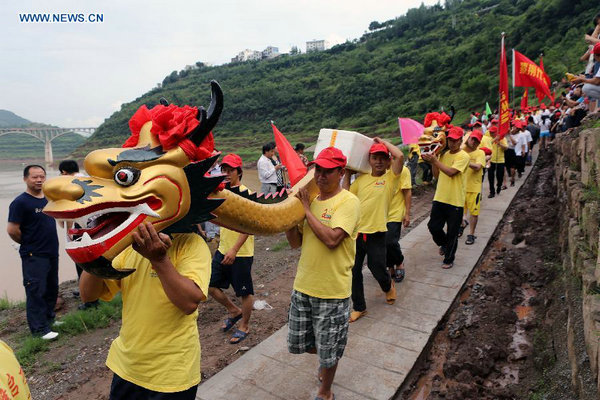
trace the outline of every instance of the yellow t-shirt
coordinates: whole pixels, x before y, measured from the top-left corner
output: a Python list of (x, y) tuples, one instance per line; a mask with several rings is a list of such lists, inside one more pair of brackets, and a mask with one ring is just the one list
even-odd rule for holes
[(412, 188), (410, 171), (406, 168), (403, 168), (400, 177), (400, 184), (397, 189), (391, 201), (390, 208), (389, 206), (388, 222), (401, 222), (406, 214), (406, 207), (403, 189), (410, 189)]
[(12, 350), (4, 341), (0, 340), (0, 399), (23, 400), (31, 400), (31, 395), (24, 373)]
[[(112, 342), (106, 364), (111, 370), (122, 378), (144, 388), (161, 392), (174, 392), (186, 390), (200, 382), (200, 345), (197, 324), (197, 310), (188, 316), (173, 304), (168, 298), (156, 273), (151, 266), (150, 261), (128, 247), (112, 261), (116, 268), (135, 267), (136, 271), (122, 280), (104, 280), (105, 286), (101, 299), (109, 300), (120, 290), (123, 298), (122, 324), (119, 336)], [(195, 234), (175, 234), (173, 238), (173, 242), (167, 253), (172, 263), (181, 275), (192, 280), (201, 289), (203, 294), (207, 295), (211, 272), (211, 256), (208, 247), (202, 238)]]
[(440, 171), (436, 191), (434, 197), (434, 201), (445, 203), (458, 207), (464, 207), (465, 201), (465, 181), (466, 175), (465, 173), (469, 163), (469, 156), (465, 151), (461, 150), (453, 154), (449, 150), (440, 156), (440, 161), (446, 166), (454, 168), (461, 172), (451, 177)]
[(491, 147), (492, 153), (491, 158), (491, 162), (493, 163), (502, 164), (500, 163), (505, 163), (505, 158), (504, 154), (505, 150), (499, 145), (501, 144), (505, 146), (505, 147), (509, 145), (508, 144), (506, 138), (504, 138), (499, 141), (499, 144), (495, 143), (492, 142)]
[[(238, 232), (222, 227), (220, 231), (220, 240), (218, 248), (219, 252), (224, 255), (234, 246), (238, 239), (240, 235)], [(237, 257), (254, 257), (254, 235), (249, 235), (245, 242), (240, 248), (237, 254)], [(248, 188), (243, 185), (239, 185), (240, 190), (248, 190)]]
[(360, 204), (358, 198), (347, 190), (343, 190), (333, 197), (324, 201), (316, 199), (311, 202), (310, 211), (325, 225), (333, 229), (338, 227), (342, 229), (348, 234), (335, 249), (329, 249), (314, 233), (305, 219), (302, 227), (302, 248), (293, 288), (298, 291), (314, 297), (326, 299), (344, 299), (350, 297), (351, 293), (352, 271), (356, 250), (356, 242)]
[(411, 153), (408, 158), (411, 158), (412, 153), (416, 153), (419, 157), (418, 159), (418, 163), (420, 163), (424, 162), (421, 157), (420, 150), (420, 148), (418, 144), (411, 144), (409, 148), (409, 152)]
[(483, 169), (486, 163), (485, 160), (485, 153), (481, 150), (477, 149), (467, 153), (470, 159), (470, 163), (480, 164), (483, 167), (477, 171), (467, 166), (466, 177), (466, 192), (480, 193), (482, 184)]
[(486, 133), (487, 134), (483, 135), (482, 139), (478, 147), (479, 150), (482, 147), (489, 148), (487, 149), (492, 150), (492, 138)]
[(399, 184), (401, 174), (396, 176), (390, 168), (386, 173), (379, 177), (374, 177), (370, 173), (361, 175), (354, 181), (350, 187), (350, 192), (356, 195), (360, 201), (360, 218), (358, 232), (365, 233), (386, 232), (388, 213), (391, 200)]

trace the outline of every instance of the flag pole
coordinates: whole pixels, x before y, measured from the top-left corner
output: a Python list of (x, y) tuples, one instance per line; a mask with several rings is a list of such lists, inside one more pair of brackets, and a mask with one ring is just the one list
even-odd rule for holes
[(514, 48), (512, 48), (512, 60), (511, 64), (512, 68), (512, 95), (513, 99), (512, 101), (513, 111), (515, 108), (515, 59)]
[[(504, 42), (505, 32), (502, 32), (501, 35), (501, 45), (500, 62), (502, 59), (502, 52), (504, 52)], [(499, 90), (498, 93), (498, 119), (500, 116), (501, 96), (500, 91)]]

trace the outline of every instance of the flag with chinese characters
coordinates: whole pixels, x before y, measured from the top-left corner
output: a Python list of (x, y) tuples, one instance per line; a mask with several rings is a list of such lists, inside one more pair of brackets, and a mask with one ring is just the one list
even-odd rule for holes
[(504, 36), (502, 36), (501, 45), (500, 70), (499, 83), (499, 131), (498, 133), (501, 139), (508, 133), (510, 127), (509, 104), (508, 79), (506, 56), (504, 41)]
[[(543, 57), (544, 56), (540, 55), (540, 63), (539, 65), (543, 73), (543, 78), (549, 88), (551, 86), (551, 82), (550, 78), (545, 71), (543, 61)], [(536, 96), (538, 99), (540, 103), (546, 95), (536, 89)], [(554, 93), (553, 93), (550, 98), (551, 98), (552, 102), (554, 102), (554, 97), (555, 99)]]
[(540, 101), (546, 96), (552, 99), (552, 95), (549, 88), (549, 77), (546, 81), (547, 76), (542, 68), (522, 54), (515, 50), (513, 50), (513, 69), (514, 81), (513, 85), (519, 87), (535, 87), (537, 97)]

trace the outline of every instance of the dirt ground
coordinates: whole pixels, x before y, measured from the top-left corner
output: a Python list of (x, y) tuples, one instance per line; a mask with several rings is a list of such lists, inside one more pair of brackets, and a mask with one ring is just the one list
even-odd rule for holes
[[(225, 309), (211, 299), (200, 305), (198, 323), (202, 352), (201, 367), (203, 380), (209, 378), (242, 355), (245, 347), (252, 348), (287, 323), (287, 312), (299, 251), (288, 248), (284, 234), (266, 237), (256, 237), (253, 276), (256, 300), (265, 300), (273, 309), (255, 310), (251, 319), (250, 334), (246, 340), (237, 346), (229, 344), (230, 333), (222, 333), (219, 329), (226, 314)], [(37, 400), (84, 400), (106, 399), (109, 391), (112, 374), (104, 364), (112, 340), (118, 336), (120, 321), (116, 321), (108, 327), (73, 337), (61, 339), (50, 344), (50, 350), (41, 354), (33, 366), (26, 371), (33, 398)], [(12, 310), (8, 312), (0, 312), (0, 337), (14, 346), (15, 338), (28, 334), (24, 310)], [(412, 223), (408, 229), (403, 229), (403, 235), (429, 215), (433, 191), (431, 187), (418, 187), (413, 190)], [(76, 288), (75, 281), (61, 285), (60, 293), (65, 300), (65, 305), (59, 315), (76, 309), (80, 301), (71, 294)], [(252, 179), (248, 173), (248, 186), (253, 187)], [(213, 240), (209, 245), (214, 252), (216, 245)], [(230, 289), (225, 292), (234, 297)]]
[(557, 245), (558, 224), (552, 153), (543, 153), (527, 181), (518, 194), (462, 293), (438, 331), (425, 355), (421, 357), (420, 364), (407, 379), (396, 398), (413, 400), (430, 399), (576, 399), (570, 391), (570, 375), (564, 337), (566, 330), (564, 283), (562, 278), (560, 250)]

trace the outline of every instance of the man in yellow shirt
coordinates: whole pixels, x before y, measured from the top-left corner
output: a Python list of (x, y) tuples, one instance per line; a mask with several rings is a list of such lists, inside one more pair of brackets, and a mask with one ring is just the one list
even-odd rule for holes
[[(389, 206), (400, 182), (400, 176), (403, 169), (403, 153), (395, 146), (390, 143), (376, 137), (369, 151), (369, 161), (372, 173), (359, 176), (348, 189), (360, 199), (360, 207), (359, 234), (356, 245), (356, 256), (353, 269), (352, 288), (352, 301), (354, 310), (351, 314), (350, 323), (355, 321), (366, 314), (366, 303), (364, 295), (363, 276), (362, 270), (365, 256), (367, 256), (367, 264), (369, 269), (385, 294), (387, 304), (394, 304), (396, 297), (396, 291), (394, 283), (386, 267), (386, 243), (387, 221), (389, 213)], [(349, 186), (349, 175), (344, 182), (344, 188)]]
[[(221, 329), (224, 333), (228, 331), (241, 319), (239, 326), (234, 332), (230, 344), (237, 344), (246, 338), (249, 332), (249, 322), (253, 306), (253, 283), (251, 273), (254, 251), (254, 235), (242, 234), (223, 227), (221, 229), (219, 246), (213, 258), (211, 278), (209, 286), (209, 294), (227, 309), (230, 315), (225, 321)], [(232, 153), (225, 156), (221, 164), (221, 170), (227, 177), (224, 182), (232, 188), (238, 187), (242, 190), (249, 190), (241, 184), (242, 170), (242, 160), (240, 156)], [(241, 297), (241, 308), (232, 302), (222, 289), (227, 289), (231, 284), (237, 297)]]
[[(490, 167), (488, 173), (489, 189), (490, 193), (487, 198), (492, 198), (502, 190), (504, 177), (504, 172), (505, 160), (504, 151), (508, 148), (508, 144), (505, 138), (499, 138), (497, 126), (493, 126), (488, 130), (492, 139), (491, 147), (487, 147), (491, 149), (492, 153), (490, 161)], [(496, 186), (494, 185), (495, 177), (497, 181)]]
[(23, 371), (12, 350), (4, 341), (0, 340), (0, 399), (23, 400), (31, 400), (31, 394)]
[(295, 354), (309, 353), (319, 355), (319, 377), (321, 383), (316, 399), (327, 400), (336, 398), (331, 390), (338, 362), (342, 356), (346, 345), (350, 310), (350, 300), (352, 276), (352, 268), (355, 256), (355, 243), (360, 206), (357, 197), (341, 187), (340, 182), (345, 173), (346, 158), (338, 148), (328, 147), (320, 152), (316, 159), (308, 165), (315, 164), (315, 180), (319, 190), (318, 196), (311, 202), (308, 193), (304, 187), (297, 195), (303, 205), (306, 217), (302, 224), (285, 233), (292, 248), (302, 247), (296, 275), (294, 282), (289, 313), (289, 328), (287, 342), (289, 352)]
[(394, 195), (391, 202), (388, 217), (386, 239), (386, 265), (389, 270), (395, 282), (400, 283), (405, 278), (404, 257), (399, 242), (401, 234), (401, 226), (408, 227), (410, 223), (410, 213), (412, 194), (411, 175), (407, 168), (403, 168), (400, 177), (400, 182)]
[(167, 234), (157, 233), (151, 222), (143, 222), (133, 234), (134, 244), (123, 251), (113, 261), (113, 266), (117, 268), (136, 267), (135, 272), (119, 281), (99, 278), (84, 271), (80, 279), (80, 294), (84, 303), (99, 299), (110, 300), (118, 291), (122, 292), (123, 305), (121, 330), (118, 337), (112, 343), (106, 364), (114, 373), (110, 394), (110, 400), (141, 399), (194, 399), (200, 379), (200, 344), (197, 324), (198, 304), (206, 299), (210, 275), (210, 252), (204, 240), (197, 234), (175, 234), (172, 240)]
[(466, 174), (466, 191), (463, 223), (461, 227), (460, 234), (466, 225), (470, 225), (470, 234), (467, 236), (466, 245), (472, 245), (477, 237), (474, 235), (478, 219), (480, 209), (482, 180), (483, 172), (486, 161), (484, 151), (478, 148), (484, 134), (479, 130), (474, 130), (462, 149), (468, 154), (470, 159)]
[[(449, 129), (447, 136), (447, 148), (442, 153), (439, 159), (431, 153), (421, 155), (424, 160), (432, 164), (434, 176), (438, 178), (438, 182), (435, 193), (428, 227), (434, 241), (440, 248), (440, 255), (444, 256), (442, 268), (447, 269), (452, 268), (458, 243), (458, 235), (463, 215), (463, 209), (465, 202), (465, 173), (469, 164), (469, 155), (460, 148), (464, 131), (459, 127), (454, 126)], [(446, 223), (448, 227), (447, 232), (443, 232)]]

